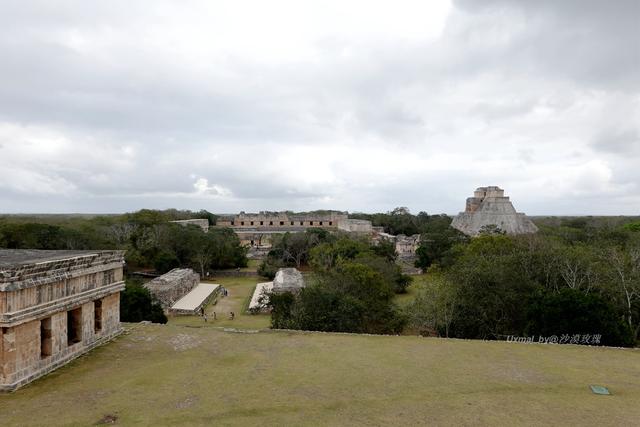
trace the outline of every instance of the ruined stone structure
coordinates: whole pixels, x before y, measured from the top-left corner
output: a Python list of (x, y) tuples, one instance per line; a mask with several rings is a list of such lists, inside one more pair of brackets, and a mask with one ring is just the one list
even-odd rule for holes
[(200, 283), (184, 296), (178, 300), (171, 306), (170, 313), (178, 315), (193, 315), (200, 314), (203, 308), (216, 298), (221, 288), (220, 284)]
[(403, 234), (393, 235), (378, 230), (383, 227), (375, 227), (376, 229), (374, 233), (372, 239), (375, 245), (376, 244), (381, 241), (391, 241), (395, 246), (395, 250), (398, 256), (398, 258), (405, 259), (415, 258), (416, 251), (420, 245), (421, 237), (419, 234), (408, 236)]
[(411, 236), (401, 234), (396, 236), (395, 243), (395, 248), (399, 258), (404, 259), (411, 259), (415, 258), (417, 250), (420, 244), (420, 235), (416, 234)]
[(268, 294), (273, 293), (282, 293), (289, 292), (296, 293), (305, 287), (304, 279), (301, 273), (295, 268), (282, 268), (277, 271), (274, 281), (268, 282), (258, 283), (255, 288), (249, 306), (249, 312), (254, 313), (263, 312), (268, 310)]
[(374, 231), (372, 229), (372, 224), (370, 220), (350, 219), (346, 219), (339, 222), (338, 227), (340, 230), (352, 233), (370, 234)]
[(143, 286), (149, 290), (153, 298), (157, 300), (165, 311), (168, 311), (173, 305), (177, 301), (188, 293), (200, 283), (200, 276), (191, 269), (180, 269), (176, 268), (163, 275), (152, 280)]
[(488, 227), (495, 226), (508, 234), (521, 234), (536, 233), (538, 229), (533, 222), (522, 213), (517, 213), (508, 197), (504, 196), (504, 191), (496, 186), (491, 186), (487, 187), (481, 187), (475, 190), (474, 196), (467, 199), (465, 211), (458, 214), (452, 222), (451, 226), (468, 235), (474, 236), (479, 234), (483, 227)]
[(198, 226), (205, 232), (207, 232), (209, 228), (209, 223), (208, 219), (190, 219), (186, 220), (181, 220), (169, 221), (183, 226), (194, 225)]
[(67, 363), (74, 358), (111, 339), (121, 332), (119, 302), (119, 294), (125, 287), (123, 280), (123, 251), (60, 251), (38, 250), (0, 250), (0, 391), (11, 391)]
[(295, 268), (282, 268), (277, 271), (273, 283), (272, 292), (276, 293), (293, 292), (299, 292), (305, 285), (303, 277), (300, 271)]
[(254, 247), (270, 247), (273, 236), (278, 234), (302, 232), (309, 228), (321, 228), (331, 230), (337, 230), (340, 224), (350, 221), (346, 213), (334, 211), (304, 214), (293, 214), (289, 212), (268, 212), (264, 211), (256, 214), (242, 212), (237, 215), (219, 217), (215, 226), (220, 227), (229, 227), (234, 230), (244, 245)]

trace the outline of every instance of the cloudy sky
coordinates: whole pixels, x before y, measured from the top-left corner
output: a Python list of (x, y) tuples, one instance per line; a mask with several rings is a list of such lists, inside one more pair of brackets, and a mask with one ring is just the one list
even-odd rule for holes
[(120, 212), (146, 208), (206, 209), (215, 212), (330, 209), (373, 212), (406, 205), (414, 212), (457, 213), (478, 185), (503, 186), (518, 210), (533, 214), (640, 214), (640, 0), (432, 1), (417, 0), (229, 1), (0, 1), (0, 212)]

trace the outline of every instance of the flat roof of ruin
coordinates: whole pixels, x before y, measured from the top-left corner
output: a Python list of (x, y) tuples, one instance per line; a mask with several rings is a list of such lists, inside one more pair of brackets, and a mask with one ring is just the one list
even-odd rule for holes
[(112, 253), (117, 251), (107, 250), (48, 250), (26, 249), (0, 249), (0, 267), (4, 268), (17, 267), (32, 264), (70, 259), (86, 256), (97, 255), (103, 253)]

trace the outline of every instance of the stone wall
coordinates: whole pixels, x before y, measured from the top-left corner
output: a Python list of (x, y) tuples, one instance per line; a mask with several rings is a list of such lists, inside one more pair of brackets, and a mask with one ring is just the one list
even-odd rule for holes
[(151, 294), (161, 305), (166, 311), (178, 300), (189, 292), (200, 283), (200, 277), (196, 272), (191, 269), (173, 269), (167, 273), (146, 283), (144, 287), (149, 290)]
[[(102, 298), (102, 326), (99, 332), (95, 330), (95, 314), (93, 301), (80, 305), (82, 312), (82, 339), (76, 343), (69, 344), (67, 332), (67, 311), (55, 313), (44, 319), (34, 320), (12, 327), (0, 329), (0, 391), (10, 391), (39, 377), (51, 371), (117, 335), (121, 332), (119, 317), (119, 292)], [(51, 321), (50, 338), (41, 336), (41, 323), (47, 319)], [(50, 341), (51, 352), (46, 356), (42, 356), (42, 347), (47, 340)]]
[(217, 226), (230, 227), (236, 229), (253, 229), (260, 230), (286, 228), (301, 228), (305, 229), (310, 227), (333, 228), (337, 228), (339, 221), (347, 220), (348, 214), (334, 211), (323, 213), (295, 214), (288, 212), (268, 212), (264, 211), (259, 213), (249, 213), (241, 212), (237, 215), (219, 217), (216, 223)]
[[(71, 255), (58, 255), (42, 252), (30, 251), (26, 256), (39, 258), (31, 262), (24, 262), (4, 250), (0, 274), (0, 391), (11, 391), (55, 369), (121, 332), (119, 317), (119, 293), (124, 287), (122, 280), (122, 252), (101, 252)], [(74, 329), (68, 330), (69, 318)], [(11, 265), (7, 260), (16, 261)]]
[(366, 220), (354, 219), (343, 219), (338, 224), (338, 228), (344, 231), (354, 233), (359, 233), (372, 234), (372, 225), (371, 221)]
[(395, 248), (399, 258), (407, 259), (411, 258), (415, 258), (416, 254), (416, 250), (418, 249), (420, 242), (420, 235), (416, 234), (411, 236), (401, 235), (396, 236), (395, 243)]
[(509, 198), (504, 196), (504, 190), (494, 186), (495, 187), (480, 187), (474, 193), (474, 198), (467, 199), (466, 210), (458, 214), (452, 221), (451, 226), (470, 236), (474, 236), (479, 234), (483, 227), (490, 226), (496, 226), (501, 230), (508, 234), (524, 234), (535, 233), (538, 229), (533, 222), (522, 213), (517, 213)]

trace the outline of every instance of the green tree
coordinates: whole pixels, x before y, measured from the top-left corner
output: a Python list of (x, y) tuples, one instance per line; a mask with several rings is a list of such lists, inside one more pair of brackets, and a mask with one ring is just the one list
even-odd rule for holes
[(145, 320), (155, 323), (167, 323), (167, 319), (160, 305), (153, 300), (148, 290), (143, 287), (141, 281), (137, 280), (127, 280), (125, 290), (120, 295), (120, 320), (123, 322), (139, 322)]
[(449, 333), (450, 327), (456, 315), (458, 290), (457, 286), (453, 283), (447, 281), (439, 274), (432, 274), (429, 280), (419, 292), (414, 301), (407, 307), (407, 311), (410, 324), (419, 331), (420, 335), (435, 335), (449, 337)]
[(545, 337), (567, 335), (601, 335), (600, 345), (633, 347), (635, 340), (629, 326), (620, 317), (615, 307), (599, 294), (593, 293), (586, 295), (578, 289), (565, 288), (558, 292), (551, 292), (541, 293), (532, 298), (527, 310), (527, 325), (525, 331), (527, 335), (536, 335)]

